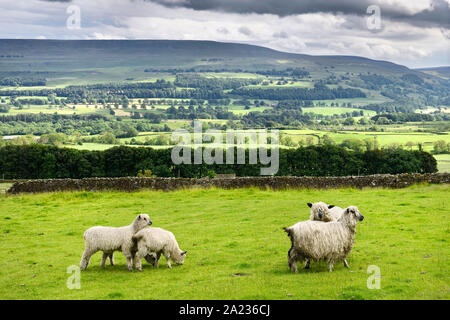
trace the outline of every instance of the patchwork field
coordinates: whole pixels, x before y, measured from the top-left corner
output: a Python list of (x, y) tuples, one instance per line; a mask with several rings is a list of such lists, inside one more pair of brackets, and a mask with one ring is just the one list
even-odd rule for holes
[[(252, 189), (228, 190), (215, 189), (168, 192), (146, 191), (133, 193), (111, 192), (87, 192), (0, 196), (0, 248), (2, 255), (0, 262), (0, 299), (440, 299), (450, 299), (449, 229), (450, 213), (447, 206), (449, 185), (417, 185), (406, 189), (328, 190), (298, 190), (276, 191)], [(81, 273), (81, 289), (69, 290), (66, 285), (69, 275), (66, 269), (72, 265), (78, 265), (84, 248), (83, 231), (94, 225), (120, 226), (129, 224), (139, 212), (149, 213), (155, 227), (162, 227), (174, 232), (182, 250), (188, 250), (185, 265), (166, 269), (163, 257), (158, 270), (145, 263), (143, 273), (127, 271), (122, 253), (116, 253), (116, 266), (107, 265), (106, 270), (100, 268), (101, 253), (94, 255), (88, 269)], [(289, 272), (286, 255), (291, 243), (281, 228), (309, 218), (309, 209), (305, 203), (320, 200), (344, 207), (351, 204), (358, 206), (365, 218), (358, 226), (355, 245), (349, 259), (350, 271), (338, 263), (330, 274), (325, 263), (312, 263), (312, 269), (295, 274)], [(381, 289), (372, 291), (367, 288), (367, 268), (371, 265), (379, 266), (381, 274)]]

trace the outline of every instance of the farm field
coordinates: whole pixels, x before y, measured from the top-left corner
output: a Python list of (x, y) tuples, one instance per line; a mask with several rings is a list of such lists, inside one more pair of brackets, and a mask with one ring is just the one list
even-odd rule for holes
[(450, 172), (450, 154), (441, 154), (439, 155), (434, 155), (437, 161), (437, 164), (439, 172)]
[[(185, 190), (172, 192), (146, 191), (132, 193), (112, 192), (84, 192), (5, 196), (0, 196), (0, 247), (3, 254), (0, 263), (0, 299), (293, 299), (449, 299), (449, 233), (450, 212), (447, 208), (449, 185), (417, 185), (404, 189), (375, 189), (297, 190), (275, 191), (250, 188), (236, 190), (206, 189)], [(65, 286), (68, 278), (67, 267), (78, 264), (84, 248), (83, 233), (87, 228), (96, 225), (122, 226), (130, 223), (139, 212), (149, 213), (155, 227), (162, 227), (174, 233), (182, 249), (188, 251), (184, 265), (166, 269), (163, 257), (158, 270), (144, 262), (142, 273), (127, 271), (123, 254), (116, 252), (116, 266), (107, 265), (106, 270), (100, 268), (101, 253), (94, 254), (88, 269), (81, 273), (81, 290), (70, 290)], [(355, 246), (348, 259), (350, 271), (338, 263), (330, 274), (325, 263), (313, 263), (308, 271), (301, 269), (299, 274), (292, 274), (287, 265), (287, 252), (291, 243), (281, 228), (309, 218), (309, 209), (305, 203), (320, 200), (344, 207), (351, 204), (358, 206), (365, 219), (358, 224)], [(381, 290), (369, 290), (366, 284), (369, 276), (367, 269), (369, 265), (379, 266), (381, 274)]]
[[(331, 132), (315, 130), (306, 130), (288, 130), (280, 131), (292, 137), (293, 141), (297, 142), (301, 139), (304, 139), (307, 134), (315, 137), (315, 143), (319, 142), (317, 136), (322, 136), (325, 134), (329, 136), (337, 143), (341, 143), (347, 139), (356, 139), (360, 140), (369, 139), (373, 139), (376, 137), (380, 146), (386, 146), (395, 143), (404, 145), (409, 141), (417, 143), (422, 143), (424, 151), (430, 151), (433, 147), (433, 142), (440, 140), (445, 140), (448, 144), (450, 141), (450, 135), (446, 134), (437, 134), (422, 132), (377, 132), (353, 131), (343, 131)], [(412, 148), (417, 150), (417, 145)]]

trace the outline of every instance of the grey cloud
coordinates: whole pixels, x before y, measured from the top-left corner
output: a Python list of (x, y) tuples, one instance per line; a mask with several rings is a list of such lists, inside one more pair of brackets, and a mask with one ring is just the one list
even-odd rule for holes
[(248, 28), (244, 26), (242, 27), (241, 27), (237, 30), (242, 34), (248, 36), (252, 35), (252, 31)]
[(217, 29), (217, 33), (218, 32), (222, 34), (229, 34), (229, 33), (228, 29), (224, 27), (221, 27)]
[(278, 38), (285, 39), (289, 38), (288, 32), (287, 34), (285, 31), (281, 31), (279, 32), (275, 32), (273, 35), (273, 37)]
[[(244, 14), (248, 13), (263, 14), (272, 14), (280, 16), (285, 16), (310, 13), (328, 13), (339, 14), (337, 13), (365, 16), (368, 6), (373, 4), (371, 0), (336, 0), (332, 1), (326, 0), (298, 0), (294, 1), (290, 0), (145, 0), (163, 5), (167, 7), (183, 7), (192, 9), (236, 13)], [(403, 8), (397, 7), (393, 4), (380, 5), (382, 16), (388, 19), (402, 21), (410, 24), (424, 26), (439, 26), (445, 28), (450, 28), (450, 9), (447, 3), (443, 0), (433, 0), (431, 10), (426, 9), (418, 13), (412, 14), (405, 12)]]

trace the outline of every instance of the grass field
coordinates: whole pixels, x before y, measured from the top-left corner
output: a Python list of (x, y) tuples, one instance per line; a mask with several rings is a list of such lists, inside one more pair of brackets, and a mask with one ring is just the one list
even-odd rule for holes
[[(425, 299), (450, 299), (449, 233), (450, 213), (447, 205), (449, 185), (419, 185), (403, 189), (369, 189), (361, 191), (352, 189), (265, 191), (254, 189), (225, 190), (217, 189), (200, 189), (171, 192), (145, 191), (133, 193), (112, 192), (94, 193), (87, 192), (0, 196), (0, 245), (2, 256), (0, 263), (0, 299)], [(82, 234), (88, 228), (95, 225), (121, 226), (129, 224), (139, 212), (149, 213), (155, 227), (162, 227), (174, 232), (182, 250), (188, 250), (185, 265), (166, 269), (163, 257), (158, 270), (145, 263), (143, 273), (127, 271), (122, 253), (116, 253), (116, 266), (107, 265), (106, 270), (100, 268), (100, 252), (93, 256), (89, 268), (81, 274), (81, 290), (69, 290), (66, 285), (69, 275), (66, 269), (72, 265), (78, 265), (84, 246)], [(350, 271), (337, 263), (334, 272), (328, 273), (326, 263), (312, 263), (312, 269), (295, 275), (288, 270), (286, 255), (291, 243), (281, 228), (309, 218), (309, 209), (305, 203), (320, 200), (344, 207), (350, 204), (357, 205), (366, 218), (359, 224), (354, 249), (349, 257)], [(381, 273), (381, 290), (369, 290), (366, 284), (369, 276), (367, 269), (369, 265), (379, 266)]]
[(440, 154), (438, 155), (434, 155), (435, 159), (436, 157), (439, 172), (450, 172), (450, 154)]

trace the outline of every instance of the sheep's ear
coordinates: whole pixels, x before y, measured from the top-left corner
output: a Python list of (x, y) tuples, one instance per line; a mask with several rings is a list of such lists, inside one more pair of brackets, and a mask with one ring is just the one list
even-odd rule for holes
[(336, 206), (334, 205), (328, 205), (328, 209), (331, 209)]
[(311, 209), (312, 205), (311, 203), (307, 203), (308, 207), (310, 207)]
[(138, 219), (139, 221), (141, 218), (141, 214), (139, 214)]
[(346, 214), (350, 213), (350, 211), (348, 207), (345, 211), (345, 213), (348, 213)]
[(184, 251), (180, 253), (180, 255), (184, 255), (188, 252), (186, 251)]

